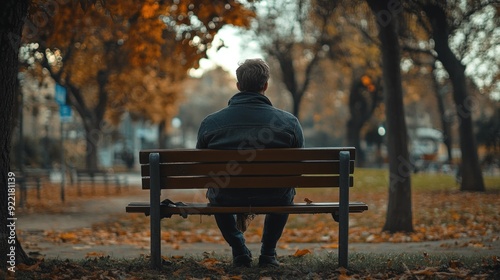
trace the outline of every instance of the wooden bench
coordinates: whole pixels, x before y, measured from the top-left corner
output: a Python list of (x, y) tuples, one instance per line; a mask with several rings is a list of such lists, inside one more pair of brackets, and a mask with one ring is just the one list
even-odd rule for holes
[[(150, 202), (131, 202), (126, 208), (126, 212), (150, 214), (151, 258), (151, 265), (158, 270), (161, 266), (161, 238), (160, 220), (165, 217), (169, 218), (173, 215), (211, 215), (220, 213), (245, 214), (257, 214), (278, 213), (303, 214), (330, 213), (339, 224), (339, 238), (338, 259), (340, 267), (348, 267), (348, 241), (349, 213), (359, 213), (368, 209), (367, 204), (360, 202), (349, 202), (349, 187), (353, 185), (353, 179), (355, 148), (301, 148), (296, 149), (234, 150), (144, 150), (140, 152), (142, 183), (142, 189), (150, 189)], [(339, 187), (339, 202), (296, 203), (289, 206), (247, 206), (235, 207), (213, 206), (207, 203), (160, 204), (161, 189), (176, 190), (219, 188), (246, 188), (250, 187), (263, 188), (289, 187), (304, 188), (324, 188)]]

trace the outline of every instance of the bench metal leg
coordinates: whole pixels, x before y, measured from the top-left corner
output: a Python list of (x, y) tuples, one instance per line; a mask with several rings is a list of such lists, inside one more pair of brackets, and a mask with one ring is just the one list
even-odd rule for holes
[(151, 265), (153, 269), (160, 269), (162, 264), (161, 255), (161, 239), (160, 216), (160, 199), (161, 193), (160, 182), (159, 159), (159, 153), (149, 153), (150, 169), (150, 223), (151, 239), (150, 243), (151, 249)]
[(339, 266), (346, 268), (348, 267), (348, 240), (349, 218), (349, 184), (350, 162), (350, 153), (347, 151), (340, 151), (340, 161), (339, 184), (340, 186), (339, 193), (339, 243), (338, 252)]

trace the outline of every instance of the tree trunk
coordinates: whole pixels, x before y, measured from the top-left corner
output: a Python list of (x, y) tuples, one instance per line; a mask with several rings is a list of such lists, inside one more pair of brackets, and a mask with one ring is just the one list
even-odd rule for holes
[(365, 158), (365, 154), (363, 150), (361, 148), (361, 140), (360, 133), (362, 125), (361, 123), (361, 128), (359, 122), (358, 123), (354, 116), (353, 116), (350, 117), (352, 118), (347, 121), (347, 136), (348, 146), (351, 146), (356, 148), (356, 165), (360, 167), (364, 166)]
[(378, 95), (379, 88), (375, 88), (372, 90), (368, 89), (362, 82), (363, 77), (354, 74), (352, 80), (349, 97), (349, 102), (350, 118), (347, 123), (347, 137), (348, 145), (356, 147), (357, 158), (356, 162), (357, 166), (363, 167), (366, 159), (364, 150), (361, 147), (361, 130), (365, 124), (372, 116), (375, 109), (378, 105), (380, 101), (379, 94)]
[(367, 110), (367, 103), (364, 99), (363, 95), (361, 94), (362, 86), (360, 79), (357, 75), (353, 75), (352, 80), (349, 97), (349, 105), (350, 117), (347, 123), (347, 142), (348, 146), (352, 146), (356, 148), (357, 157), (356, 162), (357, 166), (363, 166), (364, 160), (364, 154), (361, 148), (360, 131), (364, 123), (363, 116)]
[(435, 49), (441, 62), (448, 73), (453, 87), (453, 92), (459, 123), (459, 135), (461, 154), (461, 161), (460, 168), (461, 182), (460, 191), (485, 191), (484, 183), (477, 152), (477, 145), (473, 128), (472, 115), (472, 110), (475, 104), (473, 99), (468, 95), (467, 90), (465, 71), (465, 67), (461, 62), (454, 54), (450, 48), (448, 42), (449, 35), (445, 12), (441, 6), (431, 4), (424, 7), (424, 11), (428, 17), (432, 27), (432, 36), (435, 43)]
[[(398, 13), (394, 10), (394, 6), (390, 4), (391, 0), (366, 0), (375, 16), (379, 19), (380, 15), (384, 12), (392, 15), (388, 20), (377, 20), (381, 45), (384, 89), (384, 99), (386, 112), (387, 134), (387, 144), (389, 159), (390, 182), (389, 191), (389, 198), (385, 223), (383, 230), (391, 233), (400, 232), (413, 232), (412, 217), (411, 188), (411, 174), (413, 167), (409, 160), (408, 141), (403, 101), (403, 93), (401, 81), (400, 62), (400, 49), (397, 31)], [(387, 9), (394, 13), (388, 13)]]
[[(98, 141), (96, 141), (90, 137), (88, 136), (86, 139), (86, 155), (85, 157), (86, 169), (91, 170), (97, 170), (98, 168)], [(87, 132), (87, 136), (88, 134), (90, 132)]]
[(296, 93), (292, 93), (292, 97), (293, 105), (292, 114), (298, 118), (299, 118), (300, 108), (301, 101), (302, 97), (303, 96)]
[(296, 78), (295, 67), (293, 62), (292, 53), (292, 45), (288, 45), (281, 51), (276, 50), (268, 52), (277, 59), (279, 63), (282, 76), (282, 80), (287, 89), (290, 93), (292, 98), (292, 114), (298, 118), (299, 117), (300, 105), (302, 99), (303, 93), (299, 91), (298, 83)]
[(100, 126), (101, 122), (97, 122), (90, 116), (85, 116), (85, 118), (81, 115), (84, 126), (85, 131), (86, 143), (85, 166), (86, 169), (91, 170), (96, 170), (99, 168), (98, 153), (98, 149), (99, 143), (103, 138), (103, 132)]
[[(436, 76), (432, 73), (432, 79), (436, 97), (441, 120), (443, 138), (443, 142), (447, 149), (447, 163), (452, 164), (452, 141), (449, 121), (446, 115), (445, 107), (443, 98), (444, 90), (441, 86), (437, 80)], [(433, 70), (435, 70), (435, 62), (433, 65)]]
[(6, 262), (13, 260), (16, 264), (32, 262), (26, 254), (16, 236), (15, 225), (15, 208), (11, 208), (12, 212), (7, 208), (12, 205), (12, 197), (15, 197), (15, 177), (10, 172), (10, 161), (11, 139), (15, 123), (18, 106), (16, 99), (16, 95), (18, 92), (17, 76), (18, 72), (18, 56), (21, 40), (22, 29), (27, 13), (27, 9), (29, 4), (29, 0), (5, 0), (0, 2), (0, 60), (3, 64), (0, 68), (0, 92), (1, 96), (0, 109), (0, 160), (0, 218), (1, 222), (0, 233), (0, 268), (4, 271), (16, 269), (11, 264)]
[(166, 128), (166, 123), (165, 121), (161, 121), (158, 125), (158, 147), (159, 149), (163, 149), (167, 148), (167, 134), (165, 130)]
[[(85, 168), (91, 170), (97, 170), (99, 166), (98, 153), (99, 143), (106, 132), (103, 120), (107, 102), (108, 96), (105, 86), (109, 76), (108, 72), (103, 71), (99, 71), (97, 79), (99, 88), (98, 95), (98, 102), (93, 108), (89, 108), (79, 88), (72, 84), (69, 78), (63, 81), (68, 91), (68, 104), (72, 106), (77, 111), (81, 118), (85, 131), (86, 143)], [(53, 74), (52, 77), (56, 77)]]

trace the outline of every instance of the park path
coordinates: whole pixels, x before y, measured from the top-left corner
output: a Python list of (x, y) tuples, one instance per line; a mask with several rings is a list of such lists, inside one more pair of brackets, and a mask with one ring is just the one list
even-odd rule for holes
[[(72, 230), (84, 228), (91, 228), (92, 224), (109, 220), (113, 215), (125, 213), (125, 206), (132, 201), (148, 201), (147, 194), (142, 195), (100, 198), (85, 201), (78, 205), (68, 209), (65, 213), (55, 214), (27, 214), (19, 216), (17, 222), (17, 229), (21, 231), (21, 241), (23, 235), (39, 235), (36, 244), (23, 244), (26, 251), (49, 258), (69, 259), (77, 259), (97, 254), (120, 258), (135, 258), (143, 254), (149, 254), (149, 248), (130, 245), (104, 245), (70, 244), (63, 243), (55, 244), (42, 240), (43, 232), (53, 230)], [(459, 255), (490, 256), (500, 256), (500, 240), (493, 238), (462, 239), (412, 243), (350, 243), (348, 252), (393, 254), (406, 253), (420, 253), (425, 254), (451, 253)], [(213, 253), (221, 255), (230, 255), (230, 250), (228, 246), (222, 244), (206, 243), (189, 243), (179, 244), (174, 248), (168, 244), (162, 243), (162, 255), (195, 255), (200, 256), (205, 252)], [(325, 243), (292, 243), (285, 249), (278, 249), (278, 255), (290, 255), (299, 249), (306, 249), (318, 254), (337, 250), (320, 248)], [(247, 244), (254, 255), (258, 255), (260, 244), (256, 243)]]

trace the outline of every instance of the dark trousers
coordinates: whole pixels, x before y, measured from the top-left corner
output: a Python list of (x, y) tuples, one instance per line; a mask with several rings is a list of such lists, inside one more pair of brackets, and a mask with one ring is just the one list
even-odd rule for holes
[[(252, 205), (256, 206), (277, 205), (288, 205), (293, 204), (293, 199), (296, 192), (292, 189), (277, 197), (276, 195), (263, 197), (259, 196), (249, 197), (230, 196), (221, 195), (213, 198), (209, 197), (210, 203), (216, 205), (229, 206), (241, 206)], [(261, 253), (263, 255), (274, 255), (277, 243), (281, 236), (289, 215), (287, 214), (266, 214), (263, 231)], [(243, 233), (238, 230), (236, 226), (236, 215), (230, 214), (214, 214), (218, 226), (225, 240), (232, 248), (233, 256), (240, 255), (246, 253), (245, 241)]]

